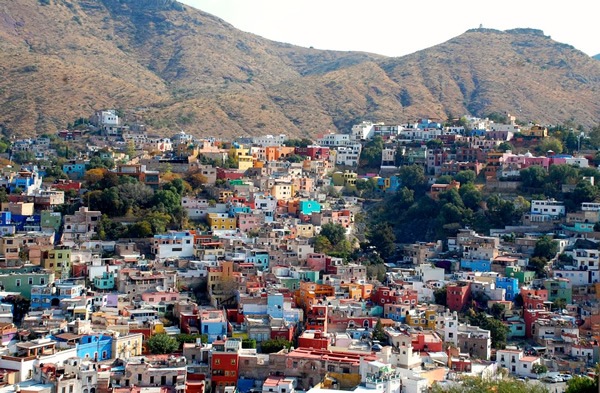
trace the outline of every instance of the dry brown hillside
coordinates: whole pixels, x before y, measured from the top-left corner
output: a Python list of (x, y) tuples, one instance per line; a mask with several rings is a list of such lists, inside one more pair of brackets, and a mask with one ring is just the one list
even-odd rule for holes
[(169, 134), (181, 128), (198, 135), (231, 136), (282, 133), (293, 135), (314, 135), (328, 129), (346, 131), (353, 122), (364, 119), (397, 123), (421, 116), (440, 118), (468, 113), (476, 115), (505, 111), (515, 113), (520, 119), (551, 123), (573, 119), (577, 124), (592, 125), (600, 123), (600, 62), (567, 45), (556, 43), (538, 31), (525, 29), (505, 32), (486, 30), (470, 31), (443, 44), (400, 58), (387, 58), (369, 53), (324, 51), (274, 42), (236, 29), (221, 19), (170, 0), (21, 0), (0, 2), (0, 124), (8, 133), (30, 135), (54, 131), (79, 117), (87, 117), (96, 109), (115, 108), (140, 116), (157, 133)]

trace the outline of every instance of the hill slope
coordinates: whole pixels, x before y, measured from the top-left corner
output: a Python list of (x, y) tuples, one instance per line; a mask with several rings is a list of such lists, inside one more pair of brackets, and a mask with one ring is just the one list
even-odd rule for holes
[(0, 124), (10, 133), (30, 135), (53, 131), (81, 116), (87, 117), (96, 109), (114, 107), (140, 117), (157, 133), (168, 135), (181, 128), (198, 135), (236, 136), (284, 132), (291, 135), (314, 135), (328, 129), (346, 131), (351, 123), (363, 119), (397, 123), (422, 116), (445, 119), (449, 114), (511, 112), (523, 120), (559, 122), (573, 118), (577, 124), (592, 125), (600, 124), (600, 63), (567, 45), (556, 43), (538, 31), (525, 29), (506, 32), (487, 30), (470, 31), (443, 44), (400, 58), (389, 58), (369, 53), (324, 51), (278, 43), (238, 30), (220, 19), (171, 0), (20, 0), (0, 3), (0, 70), (4, 77), (0, 81)]

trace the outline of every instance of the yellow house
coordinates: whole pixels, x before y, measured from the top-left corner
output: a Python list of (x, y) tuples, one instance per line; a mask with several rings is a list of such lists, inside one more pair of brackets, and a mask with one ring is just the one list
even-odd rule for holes
[(130, 357), (141, 356), (143, 348), (143, 341), (144, 337), (142, 333), (134, 333), (130, 334), (125, 334), (113, 335), (112, 348), (113, 355), (117, 358), (123, 359), (127, 359)]
[(314, 237), (315, 232), (314, 231), (314, 226), (311, 224), (298, 224), (296, 227), (298, 237), (310, 238)]
[(227, 202), (227, 199), (233, 196), (233, 192), (228, 190), (222, 190), (220, 191), (219, 192), (219, 203), (223, 203)]
[(235, 217), (231, 217), (226, 213), (207, 213), (207, 220), (211, 230), (232, 230), (236, 229), (237, 223)]
[(239, 170), (246, 170), (253, 167), (254, 159), (250, 148), (244, 147), (242, 144), (237, 147), (232, 147), (229, 151), (229, 156), (233, 158), (237, 164)]
[(63, 246), (58, 246), (54, 249), (42, 252), (41, 264), (43, 269), (52, 271), (56, 276), (64, 279), (70, 277), (72, 268), (71, 259), (71, 249)]
[(292, 198), (294, 194), (294, 189), (292, 184), (280, 183), (282, 184), (276, 184), (272, 187), (271, 192), (271, 194), (275, 199), (280, 200), (288, 200)]
[(435, 329), (436, 325), (436, 319), (437, 311), (431, 309), (411, 310), (406, 316), (406, 324), (412, 327), (420, 327), (424, 329)]
[(251, 155), (241, 155), (237, 157), (238, 167), (239, 170), (245, 171), (248, 169), (253, 168), (254, 164), (254, 157)]
[(524, 136), (529, 137), (544, 138), (548, 136), (548, 129), (545, 127), (537, 125), (533, 125), (529, 130), (521, 130), (521, 134)]

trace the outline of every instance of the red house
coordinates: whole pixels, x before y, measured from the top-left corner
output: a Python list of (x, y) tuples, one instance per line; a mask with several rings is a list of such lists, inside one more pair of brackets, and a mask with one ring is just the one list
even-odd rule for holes
[(411, 335), (411, 343), (413, 350), (419, 351), (436, 352), (443, 352), (443, 342), (441, 338), (437, 334), (431, 333), (418, 333)]
[(224, 168), (217, 167), (217, 179), (229, 180), (233, 180), (240, 179), (244, 177), (244, 173), (242, 172), (238, 172), (237, 170), (233, 170)]
[(308, 330), (303, 332), (301, 336), (298, 339), (298, 344), (299, 348), (323, 349), (327, 350), (329, 346), (329, 339), (326, 334), (320, 331)]
[(533, 328), (534, 322), (540, 319), (551, 319), (549, 318), (555, 314), (547, 310), (529, 309), (524, 309), (523, 316), (525, 323), (525, 338), (532, 338), (534, 333)]
[(402, 289), (392, 289), (388, 287), (379, 287), (376, 292), (372, 295), (372, 299), (375, 303), (380, 305), (391, 304), (403, 304), (415, 306), (418, 302), (418, 293), (416, 290)]
[(325, 334), (327, 333), (328, 323), (328, 307), (325, 305), (313, 305), (311, 309), (308, 310), (306, 317), (306, 330), (317, 330), (322, 332)]
[(302, 156), (309, 157), (313, 160), (327, 160), (330, 155), (330, 150), (328, 147), (314, 146), (309, 146), (305, 147), (295, 147), (295, 154)]
[(211, 362), (212, 378), (211, 377), (212, 391), (214, 392), (223, 393), (225, 386), (237, 386), (238, 377), (239, 355), (239, 351), (241, 348), (241, 340), (220, 340), (213, 342), (213, 350)]
[(523, 308), (526, 310), (542, 310), (546, 308), (545, 302), (548, 302), (548, 290), (544, 289), (533, 289), (521, 288), (520, 293), (523, 299)]
[(447, 284), (446, 291), (447, 291), (446, 295), (447, 307), (452, 311), (460, 311), (466, 306), (470, 299), (471, 292), (470, 283), (468, 282), (459, 282), (455, 283)]

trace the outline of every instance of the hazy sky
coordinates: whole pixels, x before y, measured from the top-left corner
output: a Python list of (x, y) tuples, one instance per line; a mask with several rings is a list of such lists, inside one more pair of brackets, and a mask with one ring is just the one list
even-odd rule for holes
[(593, 0), (546, 1), (530, 0), (478, 1), (470, 0), (282, 0), (178, 0), (184, 3), (219, 17), (239, 29), (276, 41), (320, 49), (365, 51), (391, 56), (400, 56), (436, 45), (459, 35), (471, 28), (483, 27), (503, 30), (521, 27), (541, 29), (556, 41), (569, 44), (591, 56), (600, 53), (600, 44), (597, 20), (600, 5)]

